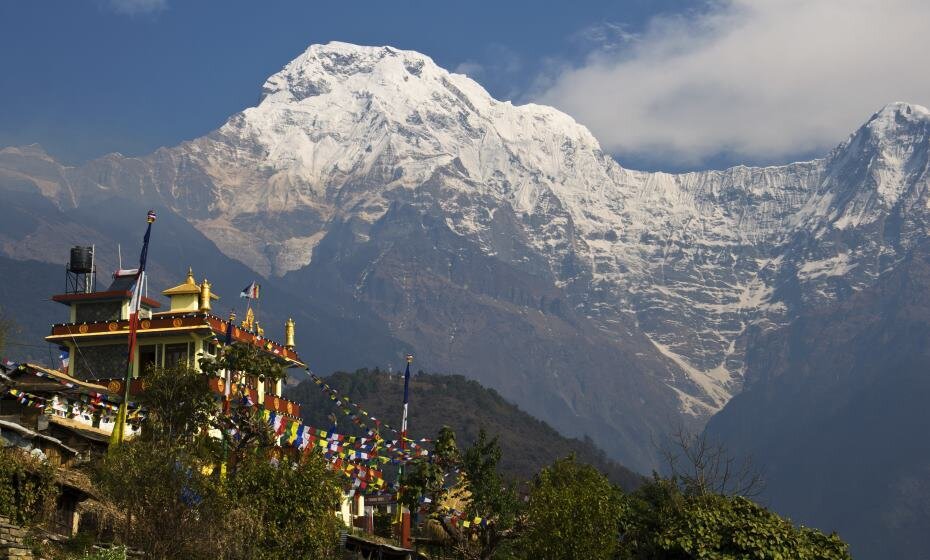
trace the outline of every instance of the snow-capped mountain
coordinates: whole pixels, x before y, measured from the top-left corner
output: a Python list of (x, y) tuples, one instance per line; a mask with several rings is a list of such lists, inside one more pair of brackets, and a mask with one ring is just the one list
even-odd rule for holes
[[(262, 274), (317, 288), (348, 311), (354, 304), (375, 311), (393, 335), (410, 342), (438, 368), (483, 377), (534, 413), (562, 410), (554, 421), (561, 429), (591, 431), (601, 424), (617, 427), (645, 413), (652, 430), (675, 410), (700, 423), (741, 389), (746, 345), (753, 333), (789, 323), (802, 307), (836, 300), (870, 284), (926, 233), (930, 113), (922, 107), (898, 103), (885, 107), (824, 159), (773, 167), (672, 174), (627, 170), (602, 151), (590, 131), (551, 107), (497, 101), (467, 76), (447, 72), (421, 53), (334, 43), (312, 46), (264, 83), (261, 100), (206, 136), (135, 159), (114, 154), (76, 168), (66, 168), (18, 148), (0, 151), (0, 176), (32, 181), (42, 194), (64, 208), (111, 196), (156, 198), (189, 221), (228, 255)], [(524, 343), (575, 333), (576, 349), (544, 347), (520, 369), (525, 346), (490, 334), (484, 307), (524, 326), (504, 333), (537, 329)], [(467, 294), (457, 309), (442, 295), (429, 306), (423, 301), (440, 282), (449, 282)], [(505, 345), (477, 359), (478, 341)], [(580, 354), (608, 352), (584, 364)], [(511, 371), (500, 354), (517, 355)], [(390, 258), (412, 259), (401, 266)], [(585, 343), (602, 350), (580, 350)]]

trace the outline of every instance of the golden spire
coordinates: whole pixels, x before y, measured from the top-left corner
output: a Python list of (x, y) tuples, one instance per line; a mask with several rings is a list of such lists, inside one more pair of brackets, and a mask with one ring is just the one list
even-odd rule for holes
[(254, 325), (255, 321), (254, 313), (252, 309), (248, 307), (246, 317), (242, 323), (242, 328), (246, 330), (251, 331)]
[(292, 318), (288, 318), (285, 324), (285, 347), (292, 350), (295, 346), (295, 323)]
[(264, 334), (264, 330), (260, 325), (259, 321), (256, 320), (254, 324), (256, 333), (262, 338)]
[(181, 284), (163, 291), (163, 295), (167, 296), (182, 295), (194, 295), (199, 294), (200, 288), (197, 284), (194, 278), (193, 272), (191, 266), (189, 268), (186, 280)]

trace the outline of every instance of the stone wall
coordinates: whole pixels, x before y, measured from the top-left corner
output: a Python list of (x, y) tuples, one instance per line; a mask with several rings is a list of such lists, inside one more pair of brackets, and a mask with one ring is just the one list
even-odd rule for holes
[(26, 530), (19, 526), (12, 524), (7, 518), (0, 516), (0, 559), (32, 560), (34, 558), (31, 549), (24, 544), (26, 536)]

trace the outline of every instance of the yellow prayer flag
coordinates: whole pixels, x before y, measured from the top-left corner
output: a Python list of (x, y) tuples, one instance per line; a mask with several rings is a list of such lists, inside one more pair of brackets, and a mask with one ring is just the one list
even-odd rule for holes
[(126, 417), (126, 402), (121, 403), (115, 420), (115, 424), (110, 438), (108, 452), (112, 452), (123, 442), (124, 436), (124, 428)]

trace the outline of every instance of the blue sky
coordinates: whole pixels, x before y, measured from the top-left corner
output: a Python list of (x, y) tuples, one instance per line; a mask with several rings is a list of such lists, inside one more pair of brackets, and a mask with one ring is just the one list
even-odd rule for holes
[[(634, 167), (676, 169), (725, 165), (738, 162), (772, 163), (818, 153), (837, 143), (883, 104), (897, 99), (927, 104), (930, 84), (923, 58), (930, 47), (917, 27), (907, 21), (929, 21), (917, 0), (890, 0), (881, 4), (895, 16), (878, 23), (870, 2), (857, 0), (784, 0), (683, 2), (670, 0), (493, 2), (374, 2), (155, 0), (6, 0), (0, 7), (0, 146), (37, 142), (64, 161), (79, 162), (113, 151), (138, 155), (212, 131), (233, 113), (257, 102), (261, 83), (310, 44), (338, 40), (364, 44), (387, 44), (426, 53), (445, 68), (467, 72), (498, 98), (552, 103), (591, 127), (603, 145), (623, 163)], [(868, 25), (874, 40), (862, 36), (862, 25)], [(861, 91), (848, 100), (843, 88)], [(862, 86), (881, 78), (882, 87)], [(874, 66), (891, 64), (885, 73)]]

